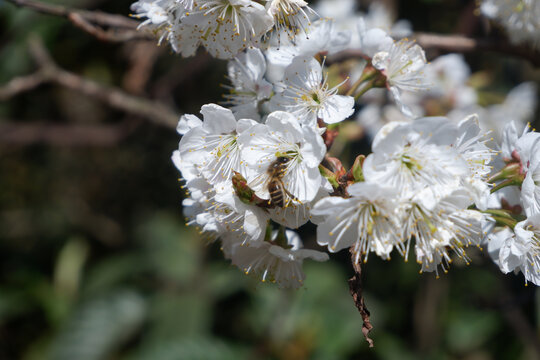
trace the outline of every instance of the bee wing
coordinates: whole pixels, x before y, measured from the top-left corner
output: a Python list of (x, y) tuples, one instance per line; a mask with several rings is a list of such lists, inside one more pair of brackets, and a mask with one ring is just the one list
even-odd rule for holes
[(252, 190), (254, 190), (257, 196), (262, 199), (270, 199), (270, 195), (268, 190), (268, 186), (272, 178), (265, 172), (261, 172), (249, 180), (248, 185)]

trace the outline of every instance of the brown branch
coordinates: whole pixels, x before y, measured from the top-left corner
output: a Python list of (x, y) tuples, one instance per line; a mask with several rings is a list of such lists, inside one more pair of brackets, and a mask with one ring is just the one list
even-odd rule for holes
[[(521, 58), (527, 60), (536, 67), (540, 67), (540, 52), (524, 46), (513, 45), (505, 40), (494, 38), (474, 38), (458, 35), (444, 35), (428, 33), (416, 33), (413, 37), (417, 42), (421, 46), (426, 50), (439, 50), (445, 52), (470, 53), (471, 52), (492, 52)], [(351, 58), (359, 58), (365, 55), (359, 50), (346, 50), (337, 54), (328, 57), (327, 62), (339, 62)]]
[[(122, 42), (132, 40), (151, 40), (155, 38), (150, 32), (145, 30), (137, 31), (138, 21), (129, 18), (121, 15), (110, 14), (99, 11), (94, 11), (75, 9), (59, 5), (54, 5), (32, 0), (5, 0), (19, 7), (31, 9), (41, 13), (56, 16), (64, 17), (70, 21), (77, 27), (102, 41), (115, 42)], [(109, 28), (106, 30), (101, 27)]]
[(14, 121), (0, 123), (0, 144), (4, 145), (21, 146), (25, 146), (37, 144), (47, 144), (57, 146), (82, 147), (93, 146), (106, 147), (116, 145), (127, 136), (134, 128), (133, 124), (129, 123), (114, 125), (64, 125), (52, 124), (49, 122), (27, 124)]
[(46, 82), (48, 79), (42, 71), (38, 71), (38, 72), (28, 75), (15, 78), (10, 81), (5, 85), (0, 88), (0, 101), (6, 101), (11, 98), (21, 93), (29, 91), (34, 89)]
[(59, 85), (99, 100), (113, 108), (126, 112), (126, 113), (143, 117), (158, 125), (170, 128), (175, 128), (179, 117), (175, 112), (165, 105), (159, 102), (136, 96), (130, 95), (117, 88), (104, 85), (98, 83), (62, 69), (55, 64), (45, 49), (39, 41), (32, 41), (30, 48), (31, 55), (38, 64), (39, 68), (37, 72), (33, 74), (11, 80), (8, 84), (0, 88), (0, 100), (5, 101), (22, 92), (29, 91), (44, 83), (50, 83)]
[(360, 263), (356, 261), (356, 255), (352, 247), (350, 249), (351, 256), (351, 260), (355, 273), (353, 277), (348, 280), (350, 293), (353, 298), (355, 305), (360, 313), (363, 321), (362, 332), (364, 336), (370, 347), (374, 347), (374, 341), (368, 336), (373, 327), (370, 321), (370, 313), (365, 304), (363, 294), (363, 290), (361, 276), (362, 271)]
[(535, 66), (540, 66), (540, 52), (536, 51), (529, 47), (513, 45), (506, 40), (495, 38), (472, 38), (456, 35), (442, 35), (426, 33), (417, 33), (415, 37), (417, 41), (423, 48), (430, 49), (437, 49), (449, 52), (459, 52), (464, 53), (480, 51), (485, 52), (493, 52), (522, 58), (528, 61)]

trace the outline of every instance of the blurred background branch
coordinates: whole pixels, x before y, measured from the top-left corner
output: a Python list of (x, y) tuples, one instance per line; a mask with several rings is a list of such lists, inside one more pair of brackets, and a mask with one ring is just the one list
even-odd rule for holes
[[(6, 101), (20, 93), (30, 91), (45, 83), (53, 83), (97, 99), (116, 109), (145, 118), (157, 125), (175, 129), (179, 116), (171, 109), (162, 103), (145, 98), (130, 95), (117, 88), (102, 85), (62, 69), (55, 63), (39, 39), (34, 38), (30, 43), (30, 54), (38, 66), (38, 70), (32, 74), (14, 78), (4, 86), (0, 88), (0, 101)], [(23, 131), (14, 133), (23, 134), (33, 133), (29, 127)], [(79, 129), (62, 129), (70, 133), (77, 133)], [(54, 134), (58, 134), (58, 128), (48, 134), (55, 138)], [(4, 137), (0, 137), (0, 139), (7, 139)]]
[[(71, 8), (59, 5), (30, 0), (5, 0), (15, 5), (31, 9), (39, 12), (45, 14), (64, 17), (68, 19), (77, 27), (103, 41), (118, 42), (122, 42), (132, 40), (151, 40), (155, 37), (146, 30), (137, 31), (138, 21), (130, 19), (124, 16), (105, 13), (100, 11), (91, 11)], [(109, 28), (105, 31), (102, 27)]]
[[(459, 35), (446, 35), (431, 33), (422, 33), (418, 32), (412, 36), (416, 41), (426, 52), (431, 59), (445, 53), (473, 53), (488, 52), (520, 58), (528, 61), (536, 67), (540, 67), (540, 52), (528, 47), (512, 45), (508, 41), (497, 38), (476, 38)], [(357, 58), (363, 56), (362, 51), (358, 50), (347, 50), (328, 57), (329, 63), (339, 62), (351, 58)]]

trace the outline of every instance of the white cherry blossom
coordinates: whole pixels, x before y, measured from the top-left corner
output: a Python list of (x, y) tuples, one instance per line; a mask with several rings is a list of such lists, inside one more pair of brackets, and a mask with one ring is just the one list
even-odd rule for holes
[[(237, 247), (232, 257), (232, 263), (237, 266), (247, 274), (253, 274), (258, 277), (263, 281), (276, 282), (280, 287), (287, 288), (297, 288), (302, 285), (305, 275), (302, 270), (302, 266), (303, 260), (308, 258), (318, 261), (324, 261), (328, 260), (328, 255), (322, 252), (302, 248), (302, 243), (299, 236), (294, 232), (287, 230), (284, 235), (287, 239), (279, 239), (278, 233), (274, 232), (272, 238), (267, 241), (257, 242)], [(275, 241), (285, 241), (285, 244), (281, 244)]]
[(423, 49), (418, 45), (413, 42), (405, 40), (394, 42), (388, 50), (380, 51), (373, 55), (372, 63), (375, 68), (381, 71), (386, 78), (387, 85), (396, 103), (406, 115), (412, 117), (413, 115), (411, 111), (401, 100), (401, 92), (404, 91), (416, 92), (425, 90), (429, 86), (424, 71), (426, 64), (426, 59)]
[(372, 147), (373, 153), (368, 156), (363, 164), (364, 175), (368, 182), (376, 183), (397, 189), (401, 197), (408, 197), (425, 188), (429, 188), (435, 198), (440, 199), (461, 186), (462, 180), (468, 176), (470, 172), (467, 161), (460, 154), (454, 145), (458, 134), (457, 127), (446, 118), (434, 117), (430, 117), (417, 120), (411, 123), (389, 123), (383, 127), (373, 141)]
[(448, 196), (438, 201), (434, 199), (427, 188), (415, 195), (410, 202), (403, 204), (403, 237), (407, 242), (407, 249), (405, 257), (407, 259), (409, 248), (413, 238), (415, 242), (415, 252), (417, 262), (422, 265), (421, 272), (438, 272), (439, 267), (446, 273), (452, 260), (448, 251), (452, 251), (458, 256), (468, 262), (469, 260), (463, 248), (470, 245), (480, 245), (484, 237), (482, 229), (482, 224), (484, 217), (480, 212), (467, 209), (471, 203), (470, 194), (460, 189), (456, 190)]
[(282, 81), (286, 67), (290, 65), (296, 57), (305, 56), (314, 56), (317, 54), (324, 54), (331, 55), (345, 49), (350, 41), (351, 31), (339, 31), (334, 21), (329, 19), (320, 19), (313, 22), (310, 27), (309, 37), (303, 36), (298, 36), (293, 40), (283, 37), (281, 37), (279, 42), (271, 43), (266, 52), (268, 63), (268, 69), (267, 76), (272, 82), (277, 83)]
[(344, 248), (353, 247), (357, 263), (361, 258), (367, 261), (368, 254), (372, 252), (385, 259), (389, 259), (391, 252), (396, 245), (402, 254), (404, 250), (402, 245), (401, 236), (398, 226), (398, 219), (396, 213), (397, 204), (395, 191), (389, 188), (385, 188), (375, 184), (362, 182), (351, 185), (347, 190), (351, 197), (346, 199), (339, 197), (327, 197), (317, 202), (312, 213), (321, 217), (325, 220), (318, 224), (317, 233), (317, 240), (320, 245), (328, 247), (329, 251), (336, 252)]
[(516, 272), (522, 272), (525, 278), (526, 283), (529, 281), (536, 285), (540, 285), (540, 214), (537, 214), (515, 225), (514, 232), (510, 230), (504, 230), (500, 231), (490, 238), (495, 242), (492, 247), (490, 253), (500, 268), (503, 273)]
[(293, 39), (301, 32), (307, 35), (309, 32), (309, 27), (311, 24), (310, 17), (316, 13), (309, 7), (307, 2), (303, 0), (267, 0), (266, 6), (268, 13), (274, 20), (274, 25), (277, 36), (280, 36), (282, 32), (288, 35), (289, 39)]
[(540, 136), (537, 136), (535, 141), (532, 146), (530, 152), (530, 156), (526, 164), (526, 175), (522, 185), (521, 196), (524, 207), (524, 210), (527, 216), (532, 216), (540, 213)]
[(273, 85), (267, 81), (264, 77), (266, 70), (266, 61), (264, 56), (259, 49), (249, 49), (244, 53), (240, 54), (228, 63), (228, 77), (232, 84), (229, 88), (231, 93), (224, 96), (226, 100), (225, 104), (230, 106), (236, 117), (241, 118), (247, 118), (256, 120), (260, 120), (260, 113), (259, 109), (263, 102), (271, 97), (273, 89)]
[[(241, 148), (237, 141), (240, 134), (256, 123), (252, 120), (244, 119), (237, 120), (230, 110), (214, 104), (208, 104), (201, 108), (204, 121), (187, 131), (180, 141), (179, 148), (179, 155), (182, 161), (194, 164), (207, 181), (214, 186), (217, 192), (229, 191), (234, 170), (243, 173), (244, 168), (241, 159)], [(193, 114), (181, 118), (181, 124), (189, 121), (193, 124), (197, 124), (196, 118)]]
[(271, 113), (268, 117), (265, 124), (257, 124), (241, 135), (238, 141), (242, 146), (242, 157), (251, 170), (247, 178), (249, 185), (261, 199), (271, 199), (267, 186), (270, 178), (267, 172), (270, 165), (279, 157), (286, 157), (290, 159), (287, 163), (282, 180), (285, 188), (295, 199), (288, 197), (288, 202), (295, 200), (303, 203), (312, 201), (316, 196), (323, 183), (318, 167), (326, 152), (326, 148), (320, 135), (313, 129), (306, 127), (302, 128), (295, 117), (289, 113), (279, 111)]
[(285, 110), (295, 115), (299, 120), (301, 124), (314, 127), (316, 126), (318, 118), (329, 124), (337, 123), (346, 119), (354, 112), (354, 99), (350, 96), (338, 95), (338, 86), (330, 88), (327, 82), (327, 78), (323, 73), (321, 64), (312, 57), (297, 57), (293, 62), (285, 71), (284, 85), (285, 89), (273, 97), (270, 104), (274, 110)]

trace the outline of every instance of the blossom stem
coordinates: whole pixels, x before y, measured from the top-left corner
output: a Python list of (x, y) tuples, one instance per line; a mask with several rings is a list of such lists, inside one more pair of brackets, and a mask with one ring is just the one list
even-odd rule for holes
[(274, 241), (275, 244), (280, 246), (285, 249), (290, 248), (290, 245), (288, 243), (286, 233), (286, 228), (282, 225), (280, 225), (276, 239)]
[(355, 101), (359, 99), (362, 96), (368, 91), (374, 87), (375, 87), (376, 79), (373, 79), (362, 88), (354, 97)]
[(508, 179), (516, 181), (520, 180), (523, 181), (523, 177), (522, 171), (521, 164), (517, 163), (510, 163), (498, 172), (489, 178), (486, 182), (492, 183), (497, 181), (502, 180)]
[(500, 209), (487, 209), (489, 210), (484, 210), (483, 213), (490, 214), (495, 221), (500, 225), (504, 226), (508, 226), (513, 229), (517, 223), (518, 221), (512, 216), (508, 210)]
[(508, 186), (518, 186), (522, 184), (522, 181), (520, 181), (516, 179), (509, 179), (507, 180), (502, 182), (498, 184), (491, 189), (491, 193), (494, 193), (499, 190)]
[(360, 77), (352, 86), (345, 95), (352, 96), (360, 86), (361, 84), (374, 78), (377, 74), (377, 70), (370, 66), (365, 68), (364, 71)]

